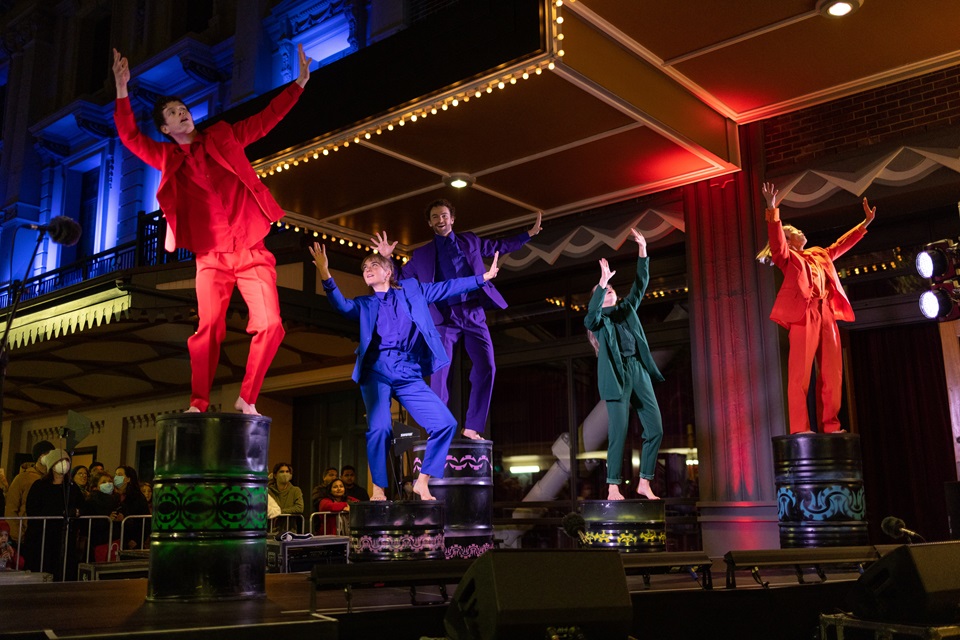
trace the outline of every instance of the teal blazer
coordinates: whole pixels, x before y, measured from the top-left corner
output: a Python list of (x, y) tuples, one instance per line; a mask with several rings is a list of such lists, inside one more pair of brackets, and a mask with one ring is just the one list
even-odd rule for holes
[(635, 339), (638, 358), (653, 380), (661, 383), (664, 379), (654, 360), (636, 311), (642, 299), (649, 281), (649, 257), (638, 257), (636, 277), (627, 296), (620, 300), (615, 307), (604, 310), (602, 305), (606, 290), (599, 287), (593, 292), (584, 321), (585, 327), (594, 333), (599, 343), (598, 362), (598, 388), (603, 400), (619, 400), (623, 395), (624, 365), (617, 338), (615, 324), (625, 324)]

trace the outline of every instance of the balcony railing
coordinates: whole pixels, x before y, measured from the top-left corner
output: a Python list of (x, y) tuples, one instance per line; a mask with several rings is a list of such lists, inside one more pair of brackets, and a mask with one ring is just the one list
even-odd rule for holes
[[(149, 214), (140, 212), (136, 240), (121, 245), (74, 263), (29, 279), (26, 283), (20, 300), (24, 301), (43, 296), (85, 281), (136, 267), (147, 267), (193, 260), (193, 254), (183, 248), (169, 255), (163, 249), (166, 229), (160, 210)], [(13, 304), (13, 283), (7, 282), (0, 289), (0, 310)]]

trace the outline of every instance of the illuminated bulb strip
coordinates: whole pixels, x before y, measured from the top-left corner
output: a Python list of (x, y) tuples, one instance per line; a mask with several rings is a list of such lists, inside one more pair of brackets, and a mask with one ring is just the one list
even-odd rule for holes
[[(373, 134), (381, 135), (384, 130), (393, 131), (396, 126), (405, 126), (407, 122), (415, 123), (419, 120), (459, 106), (461, 102), (465, 103), (491, 93), (494, 88), (503, 89), (509, 84), (516, 85), (519, 79), (527, 80), (534, 75), (541, 75), (544, 68), (551, 70), (555, 68), (555, 60), (542, 60), (530, 65), (521, 71), (514, 71), (501, 77), (488, 78), (434, 99), (425, 104), (387, 119), (374, 122), (321, 143), (316, 144), (283, 158), (277, 158), (253, 165), (259, 177), (263, 179), (306, 162), (311, 158), (318, 159), (320, 155), (329, 156), (331, 151), (337, 152), (341, 146), (345, 148), (349, 147), (351, 142), (359, 144), (361, 139), (370, 140)], [(563, 52), (558, 45), (557, 57), (562, 56)], [(557, 40), (562, 40), (562, 33), (557, 33)], [(557, 23), (562, 23), (562, 18), (557, 16)], [(563, 2), (558, 2), (557, 7), (561, 6)]]
[[(357, 241), (331, 235), (318, 229), (300, 225), (300, 224), (278, 221), (273, 224), (277, 227), (275, 228), (296, 233), (303, 233), (308, 236), (323, 242), (355, 249), (361, 252), (377, 252), (375, 248)], [(393, 254), (405, 264), (409, 257), (396, 252)]]

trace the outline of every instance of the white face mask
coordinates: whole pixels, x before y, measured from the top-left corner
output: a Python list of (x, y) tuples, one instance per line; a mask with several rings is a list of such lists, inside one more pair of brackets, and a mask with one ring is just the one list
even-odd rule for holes
[(66, 475), (70, 469), (70, 462), (66, 460), (61, 460), (54, 464), (53, 468), (54, 472), (58, 473), (62, 475)]

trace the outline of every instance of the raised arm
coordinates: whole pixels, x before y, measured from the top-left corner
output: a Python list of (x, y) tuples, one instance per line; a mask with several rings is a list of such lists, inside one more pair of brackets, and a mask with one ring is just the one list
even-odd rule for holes
[(360, 321), (360, 306), (353, 300), (345, 298), (336, 285), (329, 268), (329, 264), (324, 245), (315, 242), (312, 247), (308, 248), (322, 281), (323, 286), (329, 301), (336, 311), (353, 320)]
[(113, 64), (112, 68), (114, 74), (117, 92), (117, 98), (124, 98), (128, 97), (128, 85), (130, 78), (129, 64), (127, 58), (122, 56), (118, 50), (113, 48)]
[(635, 309), (639, 306), (649, 282), (649, 259), (647, 253), (646, 239), (635, 229), (631, 229), (633, 239), (638, 245), (638, 257), (636, 275), (630, 291), (624, 298), (623, 302), (631, 306)]
[(302, 44), (298, 44), (299, 75), (295, 82), (302, 88), (304, 88), (310, 77), (310, 66), (312, 59), (306, 57)]
[(611, 270), (607, 259), (600, 259), (599, 264), (601, 272), (600, 278), (598, 283), (595, 287), (588, 305), (587, 312), (584, 318), (584, 324), (587, 329), (591, 331), (598, 331), (602, 326), (602, 308), (609, 282), (616, 273), (616, 271)]
[(309, 66), (312, 60), (306, 57), (300, 44), (298, 50), (300, 62), (300, 74), (297, 79), (270, 101), (266, 108), (254, 115), (244, 119), (232, 125), (234, 134), (241, 145), (245, 147), (263, 137), (273, 129), (287, 114), (297, 102), (310, 75)]
[(420, 283), (419, 285), (425, 299), (428, 303), (432, 303), (473, 291), (482, 287), (487, 282), (495, 278), (499, 270), (498, 264), (499, 254), (495, 253), (490, 269), (480, 276), (471, 276), (430, 283)]
[(375, 234), (370, 240), (371, 246), (381, 255), (387, 258), (391, 257), (399, 241), (389, 242), (386, 231), (385, 230)]

